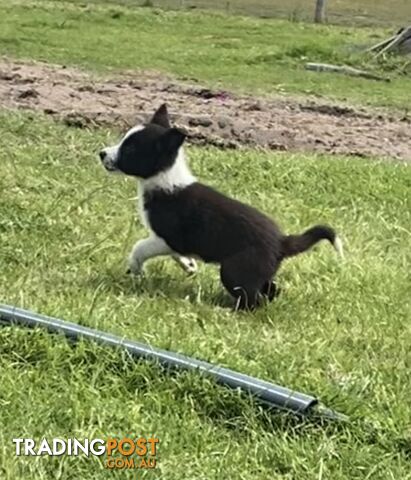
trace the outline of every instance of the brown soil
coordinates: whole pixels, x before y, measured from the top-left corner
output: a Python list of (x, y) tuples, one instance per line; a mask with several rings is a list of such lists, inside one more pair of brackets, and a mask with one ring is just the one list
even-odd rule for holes
[(324, 152), (351, 155), (382, 157), (411, 161), (411, 151), (410, 118), (364, 109), (356, 109), (343, 106), (271, 97), (259, 97), (240, 95), (224, 91), (215, 91), (196, 85), (185, 84), (163, 76), (126, 73), (120, 76), (102, 79), (73, 69), (37, 63), (19, 63), (3, 59), (0, 63), (0, 107), (38, 110), (62, 120), (67, 124), (80, 127), (98, 125), (126, 128), (144, 120), (163, 102), (167, 102), (175, 123), (187, 129), (192, 143), (209, 144), (234, 148), (242, 145), (259, 146), (270, 149)]

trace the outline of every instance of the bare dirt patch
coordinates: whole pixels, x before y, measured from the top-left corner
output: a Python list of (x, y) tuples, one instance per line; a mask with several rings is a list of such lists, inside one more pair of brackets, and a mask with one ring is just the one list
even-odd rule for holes
[(192, 143), (217, 145), (223, 147), (235, 148), (244, 145), (280, 150), (310, 151), (351, 155), (381, 157), (411, 161), (410, 116), (403, 117), (366, 109), (350, 108), (346, 106), (271, 97), (256, 97), (211, 90), (195, 84), (185, 84), (164, 76), (129, 73), (105, 79), (72, 69), (38, 63), (22, 63), (4, 60), (0, 64), (0, 107), (38, 110), (62, 120), (67, 124), (80, 127), (104, 125), (127, 128), (147, 119), (154, 109), (164, 102), (168, 103), (174, 122), (187, 129)]

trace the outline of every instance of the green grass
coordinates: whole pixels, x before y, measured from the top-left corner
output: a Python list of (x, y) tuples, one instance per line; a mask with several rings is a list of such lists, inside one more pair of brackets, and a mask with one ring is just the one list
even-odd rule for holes
[[(126, 8), (118, 6), (96, 5), (81, 6), (68, 3), (25, 3), (0, 0), (0, 53), (19, 58), (41, 60), (79, 66), (105, 73), (127, 69), (155, 70), (172, 74), (185, 79), (195, 79), (210, 85), (257, 93), (272, 93), (321, 96), (349, 102), (392, 107), (407, 110), (411, 107), (410, 78), (399, 73), (407, 61), (399, 59), (389, 59), (378, 64), (369, 62), (360, 52), (364, 48), (387, 36), (390, 31), (378, 28), (366, 29), (324, 26), (275, 20), (235, 17), (219, 14), (164, 11), (146, 8)], [(313, 61), (355, 65), (391, 75), (394, 81), (389, 84), (333, 74), (306, 72), (303, 64)]]
[[(15, 458), (11, 441), (12, 437), (98, 437), (154, 434), (160, 438), (160, 470), (140, 474), (137, 478), (210, 479), (232, 478), (239, 479), (410, 479), (411, 425), (410, 396), (411, 335), (409, 293), (411, 170), (404, 165), (342, 158), (256, 152), (190, 148), (188, 153), (195, 173), (212, 185), (271, 214), (288, 232), (298, 232), (316, 222), (329, 222), (340, 231), (346, 245), (347, 260), (341, 264), (328, 244), (284, 264), (278, 279), (284, 291), (277, 301), (254, 313), (236, 314), (221, 305), (226, 303), (215, 266), (202, 266), (197, 276), (189, 279), (171, 260), (161, 259), (148, 263), (145, 279), (133, 279), (125, 275), (125, 258), (134, 241), (147, 235), (136, 218), (134, 181), (107, 175), (99, 165), (95, 153), (117, 136), (112, 132), (80, 130), (58, 125), (36, 115), (0, 113), (0, 288), (2, 301), (92, 326), (214, 362), (318, 396), (328, 405), (351, 416), (352, 422), (343, 426), (322, 426), (277, 415), (269, 417), (250, 400), (191, 374), (168, 374), (147, 363), (135, 363), (119, 353), (83, 342), (72, 347), (62, 338), (35, 331), (7, 327), (0, 330), (0, 475), (2, 479), (109, 479), (115, 474), (104, 470), (100, 462), (83, 458)], [(136, 478), (134, 472), (121, 472), (122, 478)]]
[[(411, 479), (411, 381), (410, 273), (411, 172), (405, 165), (338, 157), (190, 148), (188, 153), (195, 173), (212, 185), (273, 215), (288, 232), (299, 232), (316, 222), (329, 222), (342, 233), (348, 257), (342, 264), (326, 244), (285, 264), (277, 277), (283, 291), (280, 299), (254, 313), (232, 313), (214, 267), (202, 265), (197, 276), (189, 279), (171, 260), (161, 259), (148, 263), (144, 279), (125, 276), (125, 259), (134, 242), (147, 234), (136, 217), (134, 181), (106, 174), (96, 160), (96, 151), (116, 139), (117, 133), (103, 129), (91, 131), (69, 128), (36, 115), (0, 112), (0, 300), (165, 348), (178, 351), (319, 396), (325, 404), (352, 417), (348, 425), (322, 425), (264, 412), (250, 399), (193, 374), (163, 372), (158, 366), (129, 360), (124, 354), (87, 343), (71, 346), (64, 339), (41, 332), (9, 327), (0, 329), (0, 479), (106, 479), (117, 475), (104, 469), (101, 461), (84, 458), (16, 458), (11, 439), (17, 437), (58, 437), (159, 436), (159, 470), (139, 473), (137, 478), (211, 479)], [(400, 61), (389, 59), (386, 63), (366, 65), (357, 50), (387, 35), (387, 30), (320, 27), (306, 24), (199, 13), (180, 13), (105, 5), (0, 1), (0, 52), (14, 57), (64, 63), (104, 73), (132, 69), (157, 70), (219, 86), (256, 93), (313, 94), (358, 103), (409, 109), (409, 79), (398, 76), (391, 85), (322, 74), (310, 74), (301, 69), (305, 60), (358, 64), (380, 71), (400, 66)], [(135, 472), (119, 472), (117, 476), (136, 479)], [(385, 8), (379, 1), (373, 7), (376, 15)], [(405, 4), (394, 13), (406, 17)], [(342, 11), (342, 3), (333, 2), (333, 9)], [(355, 8), (350, 0), (343, 8)]]
[[(296, 21), (312, 21), (315, 1), (297, 0), (228, 0), (224, 1), (218, 0), (92, 0), (92, 3), (102, 3), (127, 5), (134, 7), (148, 4), (156, 7), (177, 9), (194, 8), (221, 10), (232, 13), (266, 17), (284, 18)], [(411, 14), (411, 7), (408, 0), (361, 0), (335, 0), (328, 2), (327, 15), (327, 20), (333, 23), (351, 25), (384, 25), (403, 26)], [(75, 3), (84, 3), (83, 0), (69, 0)]]

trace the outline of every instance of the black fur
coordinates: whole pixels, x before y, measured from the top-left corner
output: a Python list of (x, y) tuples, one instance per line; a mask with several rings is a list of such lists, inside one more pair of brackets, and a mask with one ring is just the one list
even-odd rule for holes
[(332, 244), (334, 244), (336, 237), (335, 231), (328, 226), (318, 225), (309, 229), (300, 235), (288, 235), (283, 238), (283, 249), (287, 258), (303, 252), (309, 249), (320, 240), (324, 239), (328, 240)]
[[(149, 123), (143, 131), (138, 131), (128, 136), (121, 145), (118, 159), (117, 168), (125, 174), (146, 179), (151, 177), (160, 171), (166, 170), (171, 167), (175, 160), (179, 149), (185, 138), (185, 134), (176, 128), (166, 128), (156, 124)], [(136, 161), (137, 158), (147, 159), (150, 161)]]
[(221, 264), (220, 274), (222, 282), (231, 295), (237, 299), (239, 308), (253, 308), (259, 304), (262, 298), (267, 297), (272, 300), (276, 293), (275, 286), (271, 283), (284, 258), (303, 252), (322, 239), (326, 239), (333, 243), (336, 235), (331, 228), (324, 226), (316, 226), (301, 235), (284, 236), (277, 225), (269, 218), (257, 210), (240, 202), (230, 198), (201, 183), (196, 183), (171, 193), (161, 191), (153, 191), (145, 195), (144, 202), (151, 227), (158, 236), (164, 239), (171, 248), (180, 254), (200, 257), (203, 261)]

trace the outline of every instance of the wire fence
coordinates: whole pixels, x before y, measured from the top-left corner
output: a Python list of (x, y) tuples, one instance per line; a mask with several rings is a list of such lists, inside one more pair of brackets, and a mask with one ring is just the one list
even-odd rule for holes
[[(250, 15), (265, 18), (282, 18), (297, 22), (302, 21), (312, 21), (314, 17), (315, 5), (315, 0), (92, 0), (93, 3), (104, 3), (142, 7), (154, 7), (184, 10), (206, 9), (224, 11), (230, 14)], [(368, 26), (376, 25), (383, 26), (404, 26), (411, 23), (411, 0), (327, 0), (326, 21), (333, 24)]]

